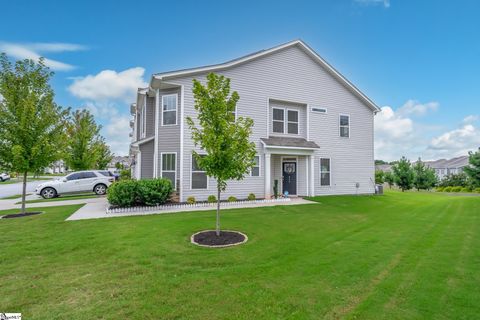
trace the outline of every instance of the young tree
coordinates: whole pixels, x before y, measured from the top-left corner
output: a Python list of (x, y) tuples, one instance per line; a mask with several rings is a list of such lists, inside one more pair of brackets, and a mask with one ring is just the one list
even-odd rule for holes
[(469, 166), (468, 166), (464, 168), (464, 172), (467, 174), (471, 181), (473, 186), (476, 187), (480, 187), (480, 148), (475, 152), (469, 152)]
[(201, 156), (194, 150), (193, 155), (198, 165), (204, 170), (208, 176), (215, 178), (217, 185), (216, 235), (220, 236), (220, 200), (221, 192), (225, 190), (228, 180), (241, 180), (254, 165), (255, 149), (255, 144), (249, 141), (253, 120), (249, 118), (239, 117), (235, 119), (234, 114), (239, 96), (236, 91), (230, 94), (230, 79), (211, 73), (207, 77), (207, 83), (205, 87), (199, 80), (193, 80), (193, 92), (195, 100), (195, 109), (198, 113), (199, 128), (191, 118), (187, 116), (187, 123), (192, 132), (192, 138), (195, 144), (205, 151), (207, 155)]
[(0, 55), (0, 98), (0, 120), (0, 167), (4, 167), (11, 171), (23, 173), (22, 204), (21, 212), (25, 214), (25, 198), (28, 172), (36, 172), (61, 158), (65, 145), (65, 126), (69, 112), (69, 109), (63, 109), (54, 102), (54, 93), (49, 83), (53, 73), (45, 66), (43, 58), (37, 63), (31, 60), (18, 61), (13, 65), (4, 53)]
[(404, 192), (406, 190), (410, 190), (412, 187), (414, 179), (414, 173), (412, 169), (410, 161), (403, 157), (398, 161), (399, 162), (392, 167), (393, 173), (396, 185)]
[(427, 177), (427, 168), (423, 162), (422, 163), (421, 158), (419, 158), (417, 162), (414, 164), (412, 168), (414, 173), (414, 179), (413, 184), (414, 186), (417, 190), (418, 191), (422, 189), (427, 189), (427, 182), (428, 184)]
[(95, 149), (96, 163), (95, 167), (96, 169), (105, 170), (112, 159), (113, 155), (110, 150), (109, 146), (105, 143), (104, 139), (102, 137), (102, 139), (98, 141), (95, 145)]
[(384, 178), (385, 182), (389, 185), (389, 188), (392, 188), (393, 184), (394, 184), (395, 180), (393, 173), (389, 171), (387, 171), (386, 173), (385, 171)]
[(375, 170), (375, 183), (378, 184), (382, 184), (386, 181), (384, 179), (385, 175), (384, 171), (380, 170)]
[(99, 137), (99, 133), (101, 126), (97, 125), (93, 116), (88, 110), (77, 110), (72, 114), (72, 118), (68, 127), (68, 145), (65, 158), (69, 167), (74, 170), (82, 170), (93, 169), (97, 163), (97, 157)]

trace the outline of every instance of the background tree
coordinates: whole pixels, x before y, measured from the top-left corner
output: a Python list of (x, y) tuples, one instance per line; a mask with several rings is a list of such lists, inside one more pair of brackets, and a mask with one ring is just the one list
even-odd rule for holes
[(393, 173), (389, 171), (386, 171), (384, 175), (384, 181), (389, 185), (389, 189), (390, 187), (391, 189), (394, 184), (395, 180)]
[(65, 147), (65, 127), (69, 111), (68, 109), (63, 109), (54, 102), (54, 93), (49, 83), (53, 74), (40, 58), (38, 63), (31, 60), (18, 61), (13, 65), (4, 53), (0, 55), (0, 96), (4, 98), (0, 100), (0, 166), (12, 171), (22, 173), (23, 177), (22, 200), (21, 212), (25, 214), (25, 201), (27, 178), (27, 172), (36, 172), (48, 166), (55, 161), (60, 159)]
[(414, 180), (414, 173), (412, 169), (410, 161), (403, 156), (396, 164), (392, 166), (395, 183), (402, 191), (409, 190), (412, 188)]
[(97, 164), (97, 153), (99, 149), (99, 144), (100, 138), (99, 134), (101, 126), (97, 125), (93, 116), (88, 110), (76, 110), (72, 115), (71, 121), (68, 126), (68, 146), (65, 159), (69, 167), (74, 170), (82, 170), (93, 169)]
[(417, 162), (413, 166), (414, 175), (414, 179), (413, 186), (418, 190), (429, 190), (435, 186), (437, 182), (437, 178), (434, 169), (430, 168), (423, 163), (419, 157)]
[(384, 171), (380, 170), (375, 170), (375, 183), (378, 184), (383, 184), (384, 182), (384, 175), (385, 175)]
[(208, 176), (215, 178), (217, 185), (216, 235), (220, 236), (220, 204), (221, 192), (225, 190), (228, 180), (242, 180), (254, 164), (255, 150), (255, 144), (249, 141), (253, 120), (249, 118), (239, 117), (235, 120), (233, 113), (236, 109), (236, 104), (239, 99), (239, 94), (235, 90), (230, 96), (230, 79), (211, 73), (207, 77), (207, 82), (206, 86), (197, 80), (193, 79), (193, 92), (195, 100), (195, 109), (198, 113), (199, 128), (191, 118), (187, 116), (187, 122), (192, 132), (192, 138), (195, 144), (205, 151), (207, 155), (201, 157), (196, 151), (192, 152), (197, 164), (204, 170)]
[(469, 166), (465, 167), (464, 170), (465, 174), (469, 177), (473, 187), (480, 187), (480, 148), (475, 152), (469, 152)]
[(95, 168), (100, 170), (104, 170), (107, 169), (108, 165), (111, 161), (113, 157), (113, 155), (109, 147), (105, 142), (103, 138), (102, 137), (95, 145), (95, 157), (96, 161)]
[(442, 187), (446, 187), (450, 186), (452, 187), (456, 186), (465, 187), (470, 184), (469, 183), (469, 178), (466, 173), (462, 172), (461, 173), (455, 174), (449, 174), (442, 179), (439, 184)]

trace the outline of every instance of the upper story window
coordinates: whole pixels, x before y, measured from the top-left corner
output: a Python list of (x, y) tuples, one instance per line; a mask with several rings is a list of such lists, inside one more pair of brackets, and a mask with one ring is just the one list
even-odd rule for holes
[(340, 137), (346, 137), (346, 138), (350, 137), (350, 116), (346, 115), (340, 115), (339, 122), (340, 133)]
[(273, 108), (273, 132), (276, 133), (284, 133), (285, 121), (285, 110), (283, 109), (277, 108)]
[(299, 112), (296, 110), (288, 110), (287, 113), (288, 117), (288, 121), (287, 130), (288, 134), (298, 134), (299, 124)]
[(162, 125), (166, 126), (167, 125), (176, 125), (177, 123), (177, 94), (169, 94), (171, 95), (166, 95), (162, 96)]

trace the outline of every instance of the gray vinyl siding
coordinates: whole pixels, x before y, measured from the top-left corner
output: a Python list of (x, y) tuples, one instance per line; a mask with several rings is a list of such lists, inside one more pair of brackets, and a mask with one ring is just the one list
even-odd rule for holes
[[(161, 172), (161, 153), (177, 153), (176, 160), (177, 166), (176, 170), (177, 188), (181, 185), (178, 182), (180, 170), (180, 109), (181, 97), (179, 89), (171, 89), (167, 90), (159, 90), (159, 114), (158, 137), (158, 171), (157, 175), (160, 176)], [(163, 121), (162, 104), (162, 96), (170, 94), (177, 94), (177, 125), (162, 126)]]
[(155, 133), (155, 97), (148, 97), (147, 95), (146, 106), (146, 137), (150, 137), (154, 135)]
[[(251, 140), (256, 143), (258, 155), (264, 155), (263, 147), (260, 143), (260, 138), (267, 138), (270, 132), (270, 101), (288, 101), (304, 105), (328, 108), (328, 114), (320, 114), (309, 112), (309, 138), (321, 147), (314, 155), (315, 194), (344, 194), (357, 192), (355, 182), (360, 182), (359, 193), (372, 193), (374, 189), (373, 183), (374, 173), (373, 142), (373, 111), (368, 107), (324, 69), (296, 46), (294, 46), (231, 68), (218, 73), (231, 79), (231, 89), (239, 92), (240, 99), (237, 105), (237, 116), (246, 116), (255, 120)], [(189, 128), (185, 124), (184, 137), (184, 160), (183, 164), (184, 178), (182, 182), (183, 200), (192, 195), (203, 201), (208, 195), (217, 193), (215, 184), (211, 178), (208, 190), (190, 190), (191, 169), (191, 153), (194, 148)], [(234, 195), (238, 198), (245, 198), (251, 191), (258, 197), (264, 197), (264, 157), (261, 156), (261, 177), (247, 177), (241, 182), (230, 182), (224, 196)], [(205, 84), (206, 73), (193, 76), (180, 77), (170, 80), (184, 86), (184, 94), (185, 116), (195, 117), (194, 103), (192, 92), (192, 79), (196, 78)], [(319, 174), (319, 160), (321, 156), (332, 158), (332, 187), (320, 187)], [(339, 138), (338, 118), (340, 113), (350, 114), (351, 138)], [(306, 174), (298, 184), (298, 194), (306, 193)], [(306, 157), (299, 157), (298, 170), (306, 170)], [(299, 126), (306, 129), (306, 120), (307, 116), (305, 111), (305, 117), (300, 117), (305, 123)], [(277, 166), (272, 159), (272, 170)]]
[(141, 154), (141, 177), (142, 179), (149, 178), (153, 178), (153, 170), (154, 148), (154, 144), (153, 140), (148, 142), (147, 142), (139, 146)]

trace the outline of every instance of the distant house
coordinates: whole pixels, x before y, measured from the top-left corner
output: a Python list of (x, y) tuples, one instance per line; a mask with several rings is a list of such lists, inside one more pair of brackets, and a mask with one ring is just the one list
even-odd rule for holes
[(44, 169), (44, 173), (49, 174), (53, 174), (66, 173), (67, 169), (66, 168), (65, 162), (62, 160), (58, 160), (53, 163), (48, 167)]
[(425, 161), (424, 163), (429, 167), (434, 169), (437, 176), (440, 180), (451, 174), (457, 174), (463, 172), (463, 168), (469, 165), (469, 156), (461, 156), (456, 158), (448, 159), (441, 159), (433, 161)]
[(215, 182), (197, 165), (192, 151), (202, 152), (192, 141), (191, 132), (185, 121), (187, 116), (196, 117), (192, 87), (192, 78), (205, 83), (208, 72), (215, 72), (231, 79), (232, 90), (236, 90), (241, 97), (234, 112), (235, 116), (249, 117), (254, 120), (251, 139), (256, 145), (255, 165), (243, 181), (230, 181), (224, 196), (246, 197), (250, 192), (261, 198), (270, 198), (277, 183), (279, 194), (306, 196), (336, 194), (375, 193), (374, 178), (373, 127), (374, 116), (380, 109), (367, 97), (302, 41), (297, 40), (218, 65), (154, 74), (151, 78), (149, 87), (138, 89), (136, 103), (131, 105), (132, 120), (130, 124), (132, 129), (131, 138), (132, 176), (138, 179), (161, 177), (170, 179), (178, 193), (181, 202), (193, 195), (198, 200), (204, 200), (216, 190)]
[(388, 164), (378, 164), (380, 165), (375, 165), (375, 170), (378, 171), (388, 172), (392, 172), (392, 165)]
[(118, 168), (116, 168), (117, 163), (121, 163), (120, 164), (122, 167), (127, 169), (130, 168), (130, 157), (128, 156), (114, 156), (108, 165), (108, 170), (110, 171), (114, 171)]

